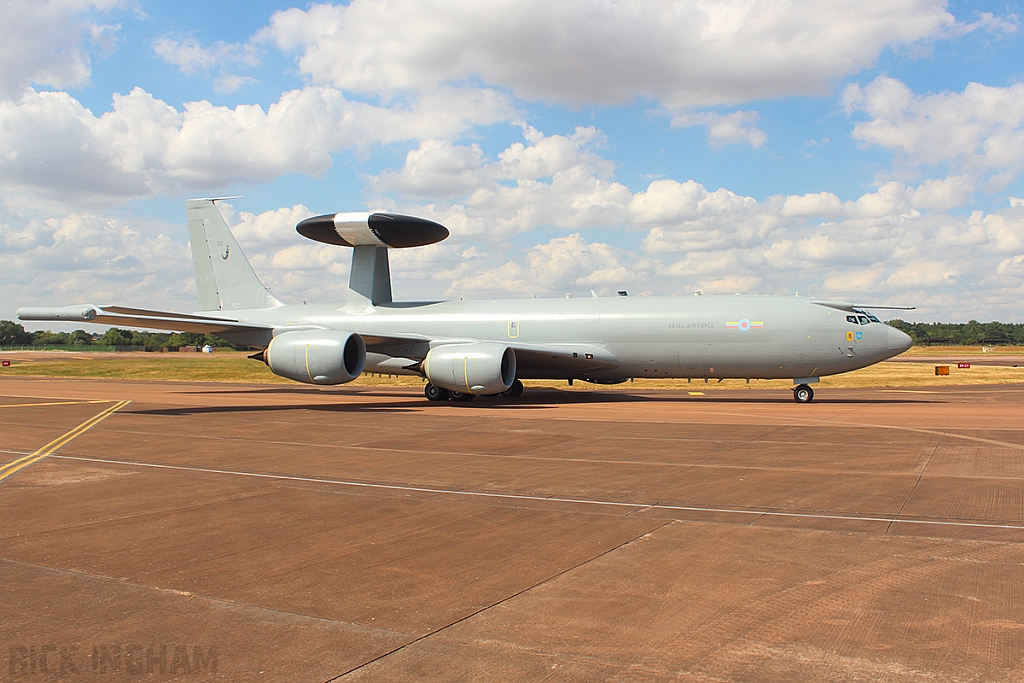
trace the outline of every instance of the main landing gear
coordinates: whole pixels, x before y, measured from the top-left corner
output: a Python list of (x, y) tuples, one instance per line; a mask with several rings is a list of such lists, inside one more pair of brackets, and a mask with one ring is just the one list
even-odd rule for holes
[(519, 379), (515, 379), (509, 388), (498, 395), (505, 397), (511, 397), (513, 398), (521, 396), (524, 390), (524, 385)]
[[(462, 401), (466, 402), (474, 400), (476, 396), (474, 394), (448, 390), (429, 383), (424, 388), (424, 395), (430, 401), (443, 401), (447, 400)], [(522, 395), (524, 388), (522, 382), (516, 378), (509, 388), (497, 395), (514, 398)]]
[(424, 388), (424, 395), (430, 401), (442, 401), (451, 400), (467, 402), (471, 401), (475, 398), (474, 394), (448, 390), (429, 383)]
[(430, 383), (427, 383), (424, 389), (424, 396), (430, 401), (443, 401), (451, 398), (451, 392), (445, 389), (436, 386)]
[(793, 389), (795, 401), (799, 403), (809, 403), (813, 400), (814, 394), (812, 388), (806, 384), (801, 384)]

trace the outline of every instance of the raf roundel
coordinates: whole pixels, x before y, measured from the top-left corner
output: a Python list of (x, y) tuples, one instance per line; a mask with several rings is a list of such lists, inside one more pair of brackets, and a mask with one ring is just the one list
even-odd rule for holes
[(753, 328), (763, 328), (763, 321), (753, 321), (745, 318), (738, 321), (726, 321), (726, 329), (738, 329), (739, 331), (746, 332)]

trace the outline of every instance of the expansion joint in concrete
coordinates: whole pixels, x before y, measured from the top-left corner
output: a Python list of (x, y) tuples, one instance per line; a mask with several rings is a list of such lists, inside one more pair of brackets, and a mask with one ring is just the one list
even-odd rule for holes
[(453, 627), (523, 595), (631, 544), (653, 533), (658, 530), (676, 522), (676, 520), (668, 520), (604, 551), (582, 561), (501, 599), (463, 616), (377, 656), (327, 680), (323, 683), (333, 683), (374, 663), (380, 661), (400, 652), (411, 646), (424, 641)]

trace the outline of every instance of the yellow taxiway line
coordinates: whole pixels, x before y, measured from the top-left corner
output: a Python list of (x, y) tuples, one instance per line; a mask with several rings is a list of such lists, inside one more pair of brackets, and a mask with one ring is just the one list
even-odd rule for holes
[(22, 457), (4, 465), (0, 466), (0, 482), (21, 470), (51, 455), (71, 441), (92, 428), (117, 411), (129, 405), (131, 401), (124, 400), (116, 403), (30, 454)]
[(0, 404), (0, 408), (34, 407), (39, 406), (70, 405), (85, 404), (108, 403), (112, 401), (106, 400), (79, 400), (77, 401), (38, 402), (36, 403), (9, 404)]

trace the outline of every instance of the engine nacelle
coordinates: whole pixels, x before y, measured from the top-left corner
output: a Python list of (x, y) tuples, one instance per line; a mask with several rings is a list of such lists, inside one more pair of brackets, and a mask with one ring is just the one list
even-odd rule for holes
[(430, 350), (422, 363), (423, 373), (430, 382), (436, 386), (453, 391), (471, 394), (496, 394), (506, 390), (512, 385), (516, 377), (516, 362), (515, 353), (511, 348), (496, 344), (479, 343), (441, 345)]
[(283, 333), (273, 338), (264, 354), (264, 360), (275, 374), (300, 382), (322, 385), (342, 384), (356, 379), (362, 372), (366, 358), (365, 342), (358, 334), (332, 330), (308, 330)]

